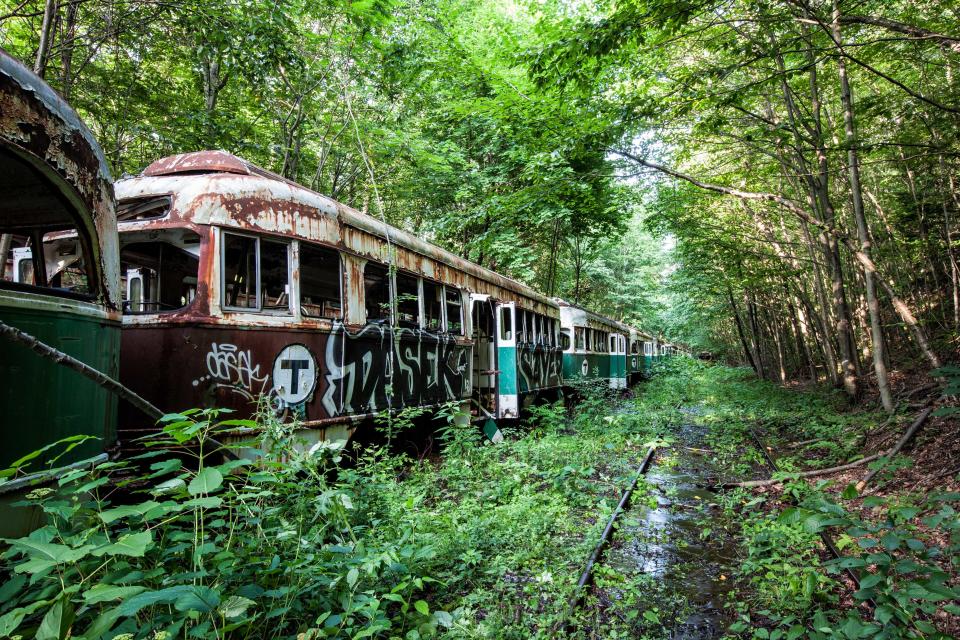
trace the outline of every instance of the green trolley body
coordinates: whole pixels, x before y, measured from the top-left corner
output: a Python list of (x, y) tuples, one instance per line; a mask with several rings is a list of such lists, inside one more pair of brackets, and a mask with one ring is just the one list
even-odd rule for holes
[[(119, 262), (112, 181), (101, 149), (77, 115), (41, 78), (0, 50), (0, 322), (17, 329), (111, 377), (118, 377), (120, 332), (119, 291)], [(46, 461), (57, 456), (56, 465), (61, 466), (99, 456), (116, 441), (116, 398), (78, 372), (43, 357), (19, 343), (0, 338), (0, 397), (3, 440), (0, 468), (7, 468), (28, 454), (63, 439), (78, 436), (94, 436), (66, 452), (67, 446), (55, 447), (20, 467), (17, 476), (0, 485), (0, 496), (8, 504), (19, 490), (45, 480)], [(30, 527), (20, 510), (0, 510), (5, 515), (0, 527), (1, 535), (15, 535)]]
[(562, 340), (564, 349), (562, 367), (564, 383), (568, 384), (583, 380), (603, 380), (612, 389), (623, 389), (627, 387), (628, 375), (627, 336), (630, 330), (619, 322), (558, 299), (560, 305)]

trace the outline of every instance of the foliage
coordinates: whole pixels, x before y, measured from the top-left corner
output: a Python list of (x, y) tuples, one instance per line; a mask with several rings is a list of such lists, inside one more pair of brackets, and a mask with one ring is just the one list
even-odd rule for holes
[(220, 433), (257, 426), (249, 421), (221, 419), (222, 411), (191, 411), (164, 417), (163, 436), (150, 443), (157, 449), (128, 462), (110, 462), (64, 474), (55, 487), (36, 490), (26, 498), (45, 512), (48, 524), (24, 538), (9, 541), (4, 560), (11, 577), (3, 586), (4, 602), (0, 626), (4, 636), (34, 632), (43, 638), (116, 636), (127, 632), (139, 636), (151, 633), (199, 637), (252, 635), (259, 637), (287, 636), (299, 630), (311, 637), (374, 635), (389, 629), (412, 629), (427, 637), (440, 626), (452, 624), (450, 614), (430, 608), (423, 598), (433, 580), (421, 568), (434, 556), (432, 548), (394, 530), (380, 539), (367, 535), (372, 524), (364, 515), (378, 500), (376, 493), (328, 479), (341, 460), (339, 445), (315, 445), (308, 454), (294, 446), (276, 445), (270, 454), (284, 464), (261, 461), (253, 467), (244, 458), (213, 465)]
[[(820, 495), (812, 495), (798, 508), (785, 511), (781, 517), (782, 522), (801, 523), (805, 530), (816, 532), (829, 527), (837, 527), (842, 532), (838, 546), (846, 551), (845, 556), (827, 563), (826, 568), (834, 574), (850, 568), (860, 574), (860, 588), (852, 596), (859, 601), (872, 600), (876, 603), (872, 623), (861, 623), (845, 615), (836, 625), (840, 633), (822, 631), (818, 637), (859, 637), (867, 635), (880, 638), (944, 637), (931, 622), (941, 605), (960, 599), (960, 590), (947, 584), (960, 546), (960, 521), (951, 503), (960, 500), (960, 494), (933, 493), (923, 502), (917, 505), (872, 496), (865, 498), (863, 506), (883, 516), (879, 518), (865, 518)], [(960, 610), (955, 605), (947, 604), (947, 609), (956, 615)], [(930, 514), (920, 519), (922, 513)]]

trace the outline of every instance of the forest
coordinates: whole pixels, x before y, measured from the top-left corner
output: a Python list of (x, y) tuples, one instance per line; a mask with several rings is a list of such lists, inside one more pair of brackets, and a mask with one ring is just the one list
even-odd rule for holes
[[(50, 638), (286, 637), (479, 638), (950, 638), (960, 636), (958, 486), (960, 356), (960, 2), (930, 0), (0, 0), (0, 48), (29, 67), (76, 109), (101, 146), (114, 179), (138, 175), (156, 159), (189, 151), (224, 150), (541, 292), (637, 327), (692, 356), (657, 363), (642, 383), (622, 394), (583, 384), (574, 393), (582, 402), (536, 405), (494, 445), (458, 423), (451, 405), (440, 410), (436, 453), (398, 447), (393, 441), (420, 434), (421, 412), (378, 415), (378, 447), (320, 443), (303, 457), (287, 428), (261, 409), (250, 422), (211, 409), (174, 408), (146, 465), (119, 461), (63, 476), (59, 493), (31, 493), (49, 523), (28, 538), (5, 540), (0, 636)], [(261, 445), (286, 463), (247, 469), (243, 460), (184, 463), (163, 453), (216, 442), (219, 430), (236, 425), (265, 432)], [(585, 590), (574, 583), (609, 518), (623, 517)], [(106, 488), (117, 481), (144, 494), (115, 504)], [(625, 486), (636, 486), (632, 506), (616, 506)], [(635, 470), (649, 449), (654, 479)]]

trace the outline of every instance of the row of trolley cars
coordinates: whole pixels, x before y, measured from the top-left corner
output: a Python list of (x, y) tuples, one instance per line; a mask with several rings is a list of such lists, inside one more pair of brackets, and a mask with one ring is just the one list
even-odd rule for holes
[[(635, 328), (536, 291), (225, 152), (205, 151), (160, 159), (136, 177), (113, 182), (97, 142), (72, 109), (58, 95), (22, 65), (0, 51), (0, 267), (0, 320), (112, 377), (165, 411), (210, 405), (249, 414), (265, 397), (272, 410), (297, 421), (306, 441), (348, 437), (360, 423), (385, 410), (460, 401), (488, 430), (500, 420), (518, 418), (528, 402), (559, 395), (570, 380), (600, 378), (621, 389), (676, 349)], [(71, 451), (72, 460), (98, 455), (107, 444), (137, 436), (152, 422), (92, 381), (13, 342), (0, 340), (0, 370), (4, 443), (1, 466), (58, 439), (85, 432), (100, 437)]]

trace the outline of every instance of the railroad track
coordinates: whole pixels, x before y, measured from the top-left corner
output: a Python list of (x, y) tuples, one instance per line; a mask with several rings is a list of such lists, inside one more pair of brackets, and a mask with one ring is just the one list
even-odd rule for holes
[[(658, 450), (665, 447), (657, 444), (651, 444), (637, 469), (630, 484), (623, 492), (619, 502), (607, 522), (598, 542), (594, 547), (583, 568), (574, 591), (567, 603), (565, 614), (551, 631), (555, 634), (561, 631), (569, 632), (572, 625), (571, 621), (582, 601), (593, 578), (594, 569), (611, 543), (616, 523), (622, 514), (628, 510), (631, 498), (641, 477), (646, 475)], [(772, 474), (780, 471), (771, 449), (765, 444), (754, 430), (750, 428), (749, 433), (752, 442), (760, 451)], [(819, 536), (824, 546), (833, 558), (838, 559), (844, 557), (827, 531), (820, 531)], [(860, 577), (853, 568), (843, 569), (857, 590), (860, 589)], [(697, 484), (703, 488), (718, 492), (729, 488), (722, 485), (713, 485)], [(876, 604), (871, 598), (865, 601), (869, 607), (875, 608)], [(797, 505), (796, 499), (791, 497), (790, 502), (793, 506)]]
[(610, 543), (616, 521), (627, 510), (631, 498), (640, 478), (646, 475), (656, 451), (662, 447), (657, 444), (652, 444), (643, 458), (634, 475), (630, 485), (623, 493), (617, 506), (611, 515), (601, 535), (600, 539), (588, 559), (581, 574), (574, 592), (569, 601), (565, 615), (552, 630), (555, 635), (559, 630), (569, 631), (570, 620), (582, 601), (587, 586), (592, 580), (594, 566)]

